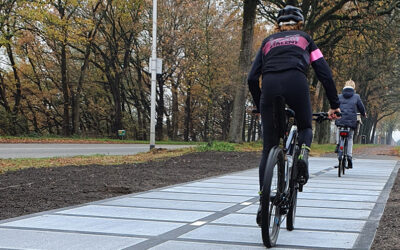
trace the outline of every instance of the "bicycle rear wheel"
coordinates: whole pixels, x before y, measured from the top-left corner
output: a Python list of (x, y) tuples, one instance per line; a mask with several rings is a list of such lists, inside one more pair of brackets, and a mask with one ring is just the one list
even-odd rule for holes
[(343, 159), (342, 161), (343, 157), (342, 157), (340, 158), (339, 159), (338, 173), (338, 177), (341, 177), (342, 167), (343, 169), (343, 163), (342, 165)]
[(261, 205), (262, 209), (261, 214), (261, 225), (262, 237), (264, 245), (269, 248), (275, 246), (278, 236), (280, 228), (281, 220), (281, 216), (279, 204), (281, 199), (280, 196), (283, 191), (285, 182), (284, 179), (285, 164), (283, 153), (279, 147), (275, 146), (271, 150), (269, 154), (265, 171), (264, 175), (264, 179), (261, 198)]
[(348, 140), (346, 139), (344, 143), (343, 155), (342, 162), (343, 160), (342, 164), (343, 168), (342, 167), (342, 172), (343, 176), (345, 174), (345, 170), (347, 167), (347, 159), (348, 161), (347, 154), (347, 146)]

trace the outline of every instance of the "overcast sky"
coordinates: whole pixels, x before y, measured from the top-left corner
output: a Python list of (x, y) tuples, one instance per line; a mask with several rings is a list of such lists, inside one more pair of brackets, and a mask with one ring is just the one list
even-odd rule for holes
[(392, 136), (395, 141), (396, 141), (400, 140), (400, 131), (396, 131), (392, 133), (394, 134)]

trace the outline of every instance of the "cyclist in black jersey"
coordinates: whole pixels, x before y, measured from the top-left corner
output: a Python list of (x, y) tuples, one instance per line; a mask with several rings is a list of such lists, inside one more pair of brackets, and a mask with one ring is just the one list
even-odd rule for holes
[[(249, 88), (258, 111), (261, 115), (263, 130), (263, 151), (261, 161), (259, 167), (259, 182), (261, 191), (263, 184), (263, 177), (267, 158), (270, 150), (273, 146), (278, 144), (277, 138), (273, 133), (272, 106), (273, 98), (278, 95), (283, 96), (288, 106), (295, 111), (299, 135), (299, 145), (303, 145), (299, 158), (298, 165), (299, 174), (304, 177), (305, 185), (309, 177), (308, 168), (308, 156), (312, 140), (312, 113), (310, 97), (306, 74), (310, 64), (313, 68), (319, 80), (322, 84), (326, 92), (330, 105), (330, 109), (328, 112), (330, 119), (337, 119), (335, 112), (340, 112), (337, 91), (333, 80), (331, 71), (321, 52), (308, 34), (300, 30), (302, 28), (304, 20), (301, 9), (289, 5), (279, 11), (275, 30), (277, 32), (264, 39), (253, 63), (251, 70), (248, 75), (248, 82)], [(262, 84), (260, 90), (259, 79), (262, 75)]]

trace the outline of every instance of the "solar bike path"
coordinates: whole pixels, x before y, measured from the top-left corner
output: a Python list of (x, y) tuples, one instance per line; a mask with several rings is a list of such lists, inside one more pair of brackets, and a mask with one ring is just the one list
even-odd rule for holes
[[(0, 221), (0, 249), (169, 249), (264, 249), (262, 242), (260, 228), (256, 225), (255, 216), (258, 206), (258, 169), (245, 171), (158, 189), (136, 194), (127, 195), (76, 206)], [(282, 228), (279, 235), (276, 249), (369, 249), (400, 164), (389, 160), (356, 160), (354, 169), (347, 171), (345, 177), (337, 178), (337, 170), (332, 167), (337, 161), (331, 158), (310, 158), (311, 179), (305, 187), (303, 193), (299, 193), (295, 230), (290, 232)]]

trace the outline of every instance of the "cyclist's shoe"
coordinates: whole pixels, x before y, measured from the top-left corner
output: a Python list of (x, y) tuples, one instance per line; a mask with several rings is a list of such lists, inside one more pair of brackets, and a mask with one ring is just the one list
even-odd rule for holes
[(353, 168), (352, 158), (348, 156), (347, 160), (348, 162), (348, 168), (351, 169)]
[(304, 144), (303, 143), (301, 150), (301, 151), (298, 157), (297, 168), (298, 166), (298, 180), (299, 184), (304, 185), (306, 184), (309, 178), (308, 163), (308, 157), (310, 149), (309, 147)]
[(334, 152), (337, 153), (338, 153), (339, 148), (339, 144), (336, 144), (336, 147)]
[(262, 223), (261, 218), (261, 202), (258, 208), (256, 220), (257, 225), (258, 225), (260, 228)]

